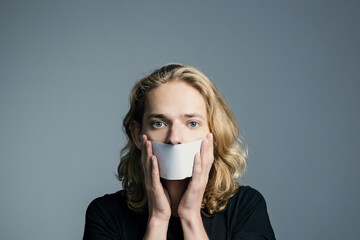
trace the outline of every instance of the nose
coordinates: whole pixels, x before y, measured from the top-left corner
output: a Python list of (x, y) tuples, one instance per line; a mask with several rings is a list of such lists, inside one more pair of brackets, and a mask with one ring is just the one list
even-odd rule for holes
[(183, 143), (183, 139), (182, 132), (180, 124), (176, 123), (173, 123), (169, 129), (168, 135), (167, 138), (167, 144), (173, 144), (171, 145), (179, 144)]

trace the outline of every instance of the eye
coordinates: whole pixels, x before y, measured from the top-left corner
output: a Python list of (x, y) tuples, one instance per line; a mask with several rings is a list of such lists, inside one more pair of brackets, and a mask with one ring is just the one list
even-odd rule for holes
[(153, 123), (152, 121), (152, 126), (155, 128), (161, 128), (165, 126), (165, 124), (163, 122), (159, 121), (154, 121)]
[(199, 126), (199, 123), (194, 121), (189, 122), (188, 124), (191, 128), (195, 128)]

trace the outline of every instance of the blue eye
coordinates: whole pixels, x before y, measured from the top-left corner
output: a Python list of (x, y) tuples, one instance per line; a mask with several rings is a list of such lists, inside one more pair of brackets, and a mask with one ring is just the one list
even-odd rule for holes
[(152, 126), (156, 128), (160, 128), (164, 126), (164, 123), (159, 121), (156, 121), (152, 123)]
[(192, 128), (194, 128), (198, 126), (200, 124), (197, 122), (193, 121), (189, 123), (189, 126)]

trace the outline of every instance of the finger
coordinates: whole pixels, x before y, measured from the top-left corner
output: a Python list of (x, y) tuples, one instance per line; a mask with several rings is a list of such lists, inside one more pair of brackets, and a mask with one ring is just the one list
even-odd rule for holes
[(144, 133), (144, 135), (142, 135), (141, 140), (141, 160), (143, 164), (145, 162), (146, 154), (145, 155), (146, 151), (146, 145), (147, 137)]
[(151, 161), (152, 153), (152, 146), (151, 141), (147, 140), (145, 144), (146, 151), (145, 149), (146, 155), (145, 153), (146, 159), (145, 158), (146, 163), (146, 166), (148, 175), (151, 175), (152, 167), (152, 159)]
[(151, 141), (147, 140), (146, 143), (146, 152), (149, 159), (150, 159), (153, 154), (152, 149), (152, 145)]
[(146, 143), (146, 142), (148, 139), (146, 134), (143, 134), (142, 137), (142, 143), (144, 147)]
[(152, 179), (155, 185), (156, 184), (160, 184), (160, 180), (159, 171), (158, 163), (157, 159), (155, 155), (152, 155), (151, 159), (152, 167), (151, 176), (152, 174)]
[(152, 186), (156, 193), (161, 195), (163, 194), (165, 194), (165, 195), (168, 200), (168, 194), (166, 190), (163, 186), (160, 180), (160, 176), (158, 164), (158, 161), (155, 155), (154, 155), (151, 157), (152, 167), (151, 175), (152, 179)]
[(206, 162), (209, 156), (208, 152), (209, 144), (208, 136), (202, 141), (200, 153), (201, 161), (202, 166), (204, 167), (206, 166)]
[(150, 159), (152, 154), (152, 152), (151, 150), (149, 155), (149, 147), (152, 147), (150, 146), (149, 145), (150, 141), (148, 141), (148, 139), (146, 135), (144, 134), (142, 137), (142, 143), (141, 160), (144, 172), (145, 178), (151, 174), (151, 163)]
[(214, 160), (213, 151), (213, 136), (210, 132), (203, 141), (202, 143), (201, 152), (201, 159), (202, 169), (204, 176), (208, 176), (208, 174), (210, 170)]
[(192, 181), (197, 182), (199, 182), (201, 175), (201, 169), (202, 171), (201, 162), (201, 158), (200, 153), (196, 153), (195, 156), (194, 161), (193, 172)]
[(213, 135), (214, 134), (210, 133), (208, 135), (208, 152), (209, 164), (210, 168), (214, 160), (214, 151), (213, 153), (214, 146)]

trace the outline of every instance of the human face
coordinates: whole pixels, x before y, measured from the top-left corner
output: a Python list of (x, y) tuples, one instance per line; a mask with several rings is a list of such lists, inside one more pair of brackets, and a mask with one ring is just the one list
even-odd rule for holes
[(142, 133), (147, 135), (149, 140), (170, 144), (180, 144), (199, 140), (205, 138), (209, 131), (206, 104), (203, 97), (197, 89), (182, 81), (176, 80), (166, 83), (150, 91), (147, 95), (145, 103), (145, 110), (142, 121)]

